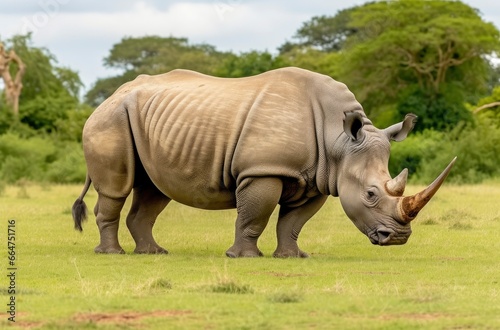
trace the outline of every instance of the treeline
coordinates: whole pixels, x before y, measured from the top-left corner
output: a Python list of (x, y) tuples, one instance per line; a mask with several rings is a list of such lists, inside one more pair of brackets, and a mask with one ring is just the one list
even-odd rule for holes
[(460, 2), (399, 0), (384, 2), (373, 2), (340, 11), (332, 16), (317, 16), (306, 22), (274, 54), (267, 51), (252, 51), (238, 54), (218, 51), (216, 47), (206, 44), (193, 44), (184, 38), (149, 36), (138, 38), (126, 37), (112, 47), (104, 62), (104, 66), (122, 71), (119, 75), (98, 79), (86, 94), (84, 100), (79, 99), (82, 85), (77, 73), (68, 68), (58, 67), (54, 56), (46, 49), (34, 47), (29, 36), (16, 36), (4, 42), (7, 48), (14, 49), (27, 65), (19, 107), (19, 115), (16, 119), (2, 100), (0, 104), (0, 181), (13, 182), (24, 180), (59, 182), (78, 182), (84, 180), (85, 168), (81, 146), (81, 129), (92, 110), (124, 83), (143, 73), (159, 74), (181, 67), (221, 77), (243, 77), (286, 66), (296, 66), (326, 74), (347, 84), (364, 107), (367, 114), (378, 127), (385, 127), (403, 118), (406, 113), (412, 112), (420, 116), (414, 133), (403, 142), (393, 144), (389, 170), (396, 175), (404, 166), (409, 168), (413, 182), (428, 182), (456, 155), (459, 159), (449, 178), (458, 183), (473, 183), (500, 176), (500, 103), (499, 68), (490, 61), (500, 50), (500, 34), (493, 24), (484, 21), (478, 11)]

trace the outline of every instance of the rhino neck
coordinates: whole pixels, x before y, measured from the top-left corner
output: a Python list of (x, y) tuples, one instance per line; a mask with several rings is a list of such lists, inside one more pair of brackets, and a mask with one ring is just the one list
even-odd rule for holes
[(337, 167), (335, 166), (330, 166), (330, 167), (327, 180), (324, 182), (328, 183), (326, 184), (327, 192), (326, 190), (326, 195), (331, 195), (335, 197), (338, 197), (337, 181)]
[(339, 169), (343, 158), (342, 152), (345, 147), (347, 135), (344, 134), (343, 123), (346, 112), (355, 111), (359, 111), (364, 114), (362, 106), (348, 89), (345, 84), (338, 82), (327, 76), (322, 76), (323, 78), (315, 80), (314, 96), (310, 99), (312, 111), (314, 118), (318, 152), (317, 164), (316, 183), (318, 189), (322, 194), (327, 195), (338, 196), (337, 182), (338, 182)]
[(341, 168), (343, 159), (343, 150), (345, 145), (343, 137), (342, 132), (331, 132), (330, 136), (328, 141), (336, 141), (327, 146), (327, 164), (328, 174), (325, 183), (328, 189), (328, 194), (338, 198), (339, 195), (338, 191), (339, 173), (339, 169)]
[[(330, 123), (324, 122), (325, 126), (316, 124), (317, 133), (317, 141), (318, 153), (316, 175), (316, 184), (320, 193), (324, 195), (331, 195), (337, 198), (338, 194), (337, 184), (338, 180), (338, 170), (341, 157), (337, 157), (335, 152), (338, 141), (342, 135), (342, 131)], [(323, 128), (330, 127), (331, 129), (327, 130)]]
[(330, 165), (327, 158), (320, 155), (317, 166), (316, 173), (315, 177), (316, 181), (315, 183), (319, 192), (324, 195), (338, 196), (337, 187), (337, 181), (335, 168)]

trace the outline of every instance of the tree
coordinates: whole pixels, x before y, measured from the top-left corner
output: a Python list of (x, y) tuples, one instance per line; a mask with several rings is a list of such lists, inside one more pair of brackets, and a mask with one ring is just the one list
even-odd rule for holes
[[(325, 61), (332, 61), (325, 73), (346, 83), (378, 126), (386, 126), (407, 112), (415, 112), (413, 107), (417, 104), (421, 117), (430, 115), (433, 119), (424, 125), (420, 122), (416, 129), (431, 128), (447, 129), (461, 120), (469, 120), (471, 117), (464, 105), (465, 102), (474, 103), (497, 84), (500, 71), (489, 62), (488, 56), (500, 51), (499, 31), (490, 23), (483, 21), (478, 11), (459, 1), (396, 0), (372, 2), (339, 11), (335, 16), (318, 16), (303, 24), (294, 36), (295, 42), (287, 42), (280, 49), (280, 55), (294, 59), (313, 54), (321, 63), (327, 54), (336, 54)], [(315, 60), (308, 60), (299, 65), (312, 65)]]
[[(460, 2), (399, 0), (369, 3), (351, 12), (349, 26), (358, 31), (347, 39), (338, 75), (352, 88), (359, 99), (370, 107), (379, 108), (385, 104), (398, 104), (398, 112), (416, 112), (411, 108), (403, 105), (408, 101), (400, 95), (409, 95), (421, 101), (433, 100), (431, 109), (427, 106), (421, 114), (426, 116), (432, 111), (439, 111), (454, 104), (457, 112), (454, 116), (443, 118), (445, 114), (435, 116), (436, 120), (446, 120), (447, 127), (455, 125), (458, 121), (468, 117), (463, 104), (468, 97), (477, 97), (478, 91), (485, 93), (489, 64), (484, 57), (500, 50), (499, 32), (492, 23), (484, 22), (476, 10)], [(435, 107), (435, 102), (444, 105)], [(426, 128), (422, 124), (417, 128)]]
[(314, 16), (310, 21), (304, 22), (293, 37), (294, 42), (287, 41), (283, 45), (279, 47), (279, 56), (283, 62), (290, 66), (295, 66), (316, 72), (325, 74), (335, 78), (337, 77), (337, 68), (341, 51), (344, 49), (346, 41), (355, 34), (357, 30), (348, 26), (351, 13), (359, 7), (353, 7), (339, 11), (335, 16)]
[(110, 52), (109, 56), (104, 59), (104, 65), (107, 67), (121, 69), (125, 72), (132, 71), (139, 73), (158, 74), (178, 68), (188, 68), (202, 72), (212, 71), (217, 64), (216, 57), (224, 54), (217, 51), (213, 46), (205, 44), (194, 45), (190, 45), (187, 39), (183, 38), (151, 36), (138, 38), (126, 37), (119, 43), (114, 45)]
[(122, 84), (133, 79), (140, 74), (155, 74), (164, 73), (174, 69), (180, 68), (189, 69), (205, 73), (213, 73), (221, 62), (229, 55), (216, 50), (213, 46), (206, 44), (191, 45), (186, 38), (165, 37), (153, 36), (148, 36), (139, 38), (127, 37), (122, 39), (120, 43), (114, 45), (110, 51), (110, 54), (103, 60), (106, 67), (122, 70), (122, 74), (112, 77), (99, 79), (89, 91), (86, 95), (86, 101), (93, 106), (97, 106), (108, 97)]
[(401, 92), (396, 108), (397, 114), (401, 117), (410, 112), (419, 116), (418, 123), (415, 129), (417, 131), (422, 131), (426, 129), (433, 129), (441, 131), (449, 130), (455, 126), (460, 122), (471, 122), (473, 118), (471, 112), (466, 108), (462, 91), (458, 90), (452, 85), (443, 86), (437, 94), (414, 85)]
[(47, 49), (43, 48), (34, 47), (31, 42), (31, 34), (25, 35), (17, 35), (6, 41), (9, 46), (25, 64), (29, 68), (25, 73), (22, 80), (22, 93), (19, 98), (19, 121), (36, 130), (41, 130), (45, 132), (50, 132), (56, 129), (56, 120), (63, 118), (67, 118), (67, 112), (75, 110), (79, 108), (79, 101), (78, 97), (80, 89), (83, 85), (77, 73), (70, 69), (56, 66), (57, 62), (55, 58)]
[(405, 70), (409, 70), (421, 86), (438, 92), (441, 84), (446, 81), (446, 76), (450, 69), (493, 52), (499, 49), (499, 33), (492, 23), (483, 22), (476, 10), (460, 2), (452, 2), (438, 1), (434, 2), (401, 0), (399, 1), (373, 3), (363, 7), (352, 13), (350, 26), (356, 27), (360, 31), (353, 41), (354, 45), (362, 43), (368, 46), (362, 49), (371, 51), (366, 56), (376, 54), (386, 57), (384, 64), (388, 62), (394, 62)]
[(295, 66), (334, 77), (336, 77), (337, 67), (340, 56), (340, 52), (325, 52), (312, 47), (296, 45), (280, 53), (279, 57), (282, 61), (282, 62), (288, 66)]
[(106, 100), (110, 96), (112, 95), (117, 88), (123, 84), (136, 78), (138, 74), (134, 71), (130, 70), (121, 75), (105, 78), (99, 78), (94, 84), (90, 90), (86, 93), (85, 98), (85, 102), (91, 106), (96, 107)]
[(351, 13), (359, 7), (355, 6), (347, 9), (341, 10), (334, 16), (318, 16), (314, 17), (309, 21), (305, 22), (295, 35), (294, 39), (299, 40), (296, 44), (289, 42), (280, 47), (280, 52), (283, 53), (289, 51), (297, 45), (304, 47), (311, 47), (326, 52), (332, 52), (342, 50), (347, 39), (357, 32), (357, 28), (349, 26), (350, 18)]
[(287, 65), (285, 63), (281, 58), (275, 57), (270, 53), (266, 51), (264, 52), (252, 51), (236, 55), (232, 54), (227, 57), (214, 72), (215, 75), (223, 77), (229, 77), (233, 78), (250, 76), (258, 74)]

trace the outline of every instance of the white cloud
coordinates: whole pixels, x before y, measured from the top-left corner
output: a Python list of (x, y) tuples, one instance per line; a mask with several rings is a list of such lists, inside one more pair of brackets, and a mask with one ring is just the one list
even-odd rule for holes
[[(59, 60), (60, 64), (78, 71), (88, 88), (97, 78), (115, 74), (102, 66), (102, 61), (114, 44), (119, 42), (125, 36), (140, 37), (146, 35), (185, 37), (192, 43), (208, 43), (220, 50), (238, 52), (254, 50), (267, 50), (273, 52), (288, 39), (289, 41), (302, 23), (317, 15), (334, 15), (338, 10), (362, 4), (369, 0), (353, 0), (335, 1), (313, 0), (306, 1), (294, 0), (283, 2), (272, 0), (191, 0), (184, 2), (172, 0), (122, 0), (118, 1), (100, 0), (18, 0), (0, 2), (0, 38), (5, 39), (29, 29), (34, 31), (33, 40), (35, 46), (48, 48)], [(485, 20), (493, 21), (498, 27), (500, 20), (500, 3), (488, 0), (469, 0), (468, 4), (481, 10)]]
[[(15, 29), (10, 29), (12, 33), (24, 33), (31, 30), (36, 37), (49, 38), (86, 35), (90, 34), (97, 38), (116, 35), (139, 35), (170, 32), (175, 33), (183, 29), (188, 33), (196, 32), (210, 17), (201, 14), (205, 14), (210, 6), (202, 4), (187, 4), (175, 5), (165, 11), (160, 11), (142, 1), (134, 3), (134, 6), (125, 11), (106, 12), (96, 11), (74, 12), (65, 12), (55, 11), (51, 13), (40, 11), (22, 16), (15, 19), (10, 19), (10, 25), (17, 23)], [(216, 17), (214, 12), (212, 17)]]

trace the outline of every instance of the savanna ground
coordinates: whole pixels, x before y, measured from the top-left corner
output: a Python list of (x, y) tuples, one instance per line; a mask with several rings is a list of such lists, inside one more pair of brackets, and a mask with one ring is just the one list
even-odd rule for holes
[[(308, 259), (275, 259), (270, 256), (274, 250), (276, 217), (272, 218), (259, 244), (266, 257), (253, 259), (229, 259), (223, 254), (233, 241), (235, 211), (203, 211), (172, 203), (158, 219), (154, 232), (157, 241), (170, 251), (169, 255), (133, 255), (134, 245), (122, 218), (120, 237), (126, 255), (95, 255), (93, 249), (98, 242), (98, 232), (91, 214), (82, 234), (73, 230), (70, 207), (81, 190), (81, 185), (57, 186), (20, 185), (5, 187), (0, 199), (2, 258), (1, 294), (2, 316), (0, 328), (10, 325), (20, 329), (409, 329), (500, 329), (500, 182), (472, 186), (444, 186), (413, 224), (413, 235), (405, 246), (373, 247), (344, 214), (337, 199), (330, 198), (326, 205), (305, 227), (299, 240), (301, 247), (313, 256)], [(16, 219), (17, 312), (15, 325), (7, 321), (6, 308), (10, 298), (8, 292), (7, 219)], [(85, 199), (91, 211), (97, 196), (92, 189)], [(421, 187), (409, 187), (409, 193), (414, 192)]]

